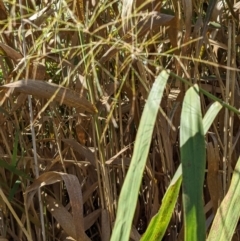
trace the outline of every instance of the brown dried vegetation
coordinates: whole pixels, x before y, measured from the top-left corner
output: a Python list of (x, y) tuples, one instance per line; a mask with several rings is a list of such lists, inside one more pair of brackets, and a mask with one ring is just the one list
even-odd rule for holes
[[(144, 104), (156, 76), (162, 68), (167, 68), (176, 74), (212, 93), (238, 109), (240, 108), (240, 79), (238, 67), (240, 63), (239, 48), (240, 39), (239, 30), (239, 4), (224, 6), (221, 0), (212, 9), (206, 2), (194, 0), (170, 1), (142, 0), (130, 1), (107, 0), (33, 1), (29, 0), (9, 1), (0, 1), (0, 146), (0, 240), (109, 240), (115, 218), (118, 198), (132, 155), (135, 138)], [(131, 240), (140, 240), (152, 216), (158, 211), (162, 198), (179, 163), (178, 129), (180, 120), (181, 104), (187, 87), (178, 79), (172, 77), (168, 83), (155, 128), (150, 151), (139, 195), (131, 236)], [(216, 119), (207, 136), (207, 166), (204, 196), (207, 224), (211, 224), (212, 218), (230, 183), (232, 170), (240, 153), (240, 118), (224, 108)], [(179, 200), (164, 240), (182, 240), (182, 227), (181, 200)], [(212, 102), (207, 98), (201, 95), (204, 114)]]

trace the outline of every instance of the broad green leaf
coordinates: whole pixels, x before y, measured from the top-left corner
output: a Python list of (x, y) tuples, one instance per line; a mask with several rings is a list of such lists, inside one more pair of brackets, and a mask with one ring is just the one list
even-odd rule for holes
[(232, 240), (233, 235), (239, 220), (240, 216), (240, 207), (239, 203), (240, 195), (240, 156), (235, 167), (233, 174), (231, 182), (229, 189), (220, 206), (214, 219), (209, 235), (207, 240), (210, 241), (221, 241)]
[(132, 222), (135, 211), (138, 195), (142, 179), (143, 172), (146, 164), (147, 156), (148, 156), (155, 122), (158, 112), (163, 93), (169, 74), (166, 70), (163, 70), (156, 79), (149, 94), (149, 96), (146, 102), (140, 122), (133, 153), (133, 155), (120, 195), (119, 200), (116, 220), (111, 238), (111, 241), (128, 241), (132, 224)]
[(163, 198), (161, 207), (158, 213), (152, 218), (150, 223), (146, 231), (141, 239), (141, 241), (150, 241), (148, 240), (155, 241), (162, 240), (162, 239), (169, 224), (178, 197), (182, 179), (182, 168), (180, 164)]
[(185, 237), (185, 241), (191, 241), (195, 240), (198, 241), (205, 240), (205, 218), (203, 206), (203, 201), (202, 197), (206, 158), (204, 134), (200, 103), (199, 90), (198, 86), (194, 84), (186, 93), (184, 98), (181, 116), (180, 131), (180, 147), (182, 167), (183, 195), (184, 228)]
[[(179, 191), (182, 181), (182, 165), (180, 165), (173, 178), (162, 200), (162, 203), (160, 208), (158, 212), (152, 219), (148, 227), (141, 240), (141, 241), (145, 241), (149, 240), (154, 241), (162, 240), (162, 239), (169, 224), (174, 208), (176, 204), (179, 193)], [(214, 102), (208, 110), (203, 119), (203, 127), (204, 133), (205, 135), (208, 131), (215, 118), (221, 109), (222, 107), (218, 102)]]

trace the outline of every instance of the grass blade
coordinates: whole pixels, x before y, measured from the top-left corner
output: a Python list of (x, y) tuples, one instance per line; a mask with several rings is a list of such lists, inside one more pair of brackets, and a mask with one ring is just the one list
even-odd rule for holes
[[(145, 241), (149, 240), (154, 241), (160, 240), (162, 239), (169, 224), (174, 208), (176, 204), (179, 193), (179, 191), (182, 181), (182, 165), (180, 165), (177, 170), (164, 196), (162, 202), (161, 206), (158, 212), (152, 219), (148, 227), (141, 240), (141, 241)], [(215, 118), (221, 109), (223, 107), (218, 103), (220, 102), (214, 102), (208, 110), (203, 119), (203, 129), (205, 135), (208, 131)]]
[(204, 133), (205, 135), (212, 124), (215, 118), (219, 112), (221, 110), (222, 106), (219, 102), (214, 102), (210, 107), (205, 115), (203, 119), (203, 125)]
[(198, 240), (198, 241), (205, 240), (205, 217), (203, 207), (202, 193), (204, 178), (206, 156), (203, 125), (201, 111), (199, 92), (199, 88), (196, 84), (188, 90), (185, 96), (181, 115), (180, 134), (180, 147), (183, 177), (183, 200), (185, 241), (189, 241)]
[(232, 238), (240, 216), (240, 207), (239, 203), (240, 191), (240, 156), (235, 167), (233, 174), (231, 182), (230, 187), (218, 210), (213, 222), (207, 241), (219, 241), (232, 240)]
[(1, 159), (0, 160), (0, 167), (5, 169), (16, 175), (21, 177), (25, 179), (32, 180), (32, 178), (26, 173), (25, 172), (18, 169), (16, 169), (18, 168), (14, 166), (9, 164), (5, 161)]
[(163, 93), (169, 74), (166, 70), (163, 70), (157, 78), (154, 83), (144, 108), (142, 116), (137, 134), (132, 160), (122, 188), (119, 200), (117, 215), (116, 220), (111, 239), (112, 241), (129, 240), (129, 237), (138, 196), (139, 189), (141, 184), (142, 176), (145, 166), (150, 147), (153, 130)]
[(147, 229), (142, 238), (141, 241), (157, 241), (162, 240), (162, 239), (169, 224), (179, 193), (180, 185), (181, 187), (182, 177), (182, 168), (180, 164), (163, 198), (161, 208), (157, 214), (152, 218), (150, 224), (149, 224)]

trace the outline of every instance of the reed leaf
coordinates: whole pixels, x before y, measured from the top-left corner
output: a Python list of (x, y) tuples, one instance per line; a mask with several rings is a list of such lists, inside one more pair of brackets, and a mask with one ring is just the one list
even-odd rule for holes
[[(157, 214), (152, 218), (150, 223), (149, 223), (148, 227), (141, 240), (141, 241), (145, 241), (149, 240), (153, 241), (162, 240), (162, 237), (163, 238), (170, 221), (174, 209), (176, 204), (180, 189), (182, 181), (182, 165), (180, 164), (162, 200), (162, 203), (160, 208)], [(221, 109), (222, 107), (218, 102), (214, 102), (210, 107), (205, 115), (203, 119), (203, 129), (205, 135), (208, 131), (215, 118)]]
[(185, 241), (200, 240), (198, 241), (205, 240), (205, 217), (203, 207), (203, 199), (202, 199), (206, 157), (205, 148), (205, 143), (200, 101), (199, 93), (199, 89), (197, 85), (195, 85), (189, 89), (186, 94), (183, 102), (183, 106), (181, 115), (180, 134), (180, 146), (181, 158), (183, 173), (183, 201)]
[(153, 85), (143, 111), (136, 139), (133, 155), (129, 169), (126, 177), (120, 194), (118, 207), (116, 220), (115, 224), (111, 238), (112, 241), (118, 241), (129, 240), (130, 231), (135, 210), (140, 186), (141, 185), (142, 177), (146, 162), (151, 142), (152, 135), (156, 118), (159, 110), (159, 105), (161, 101), (164, 89), (169, 76), (169, 73), (165, 70), (163, 70), (156, 79)]

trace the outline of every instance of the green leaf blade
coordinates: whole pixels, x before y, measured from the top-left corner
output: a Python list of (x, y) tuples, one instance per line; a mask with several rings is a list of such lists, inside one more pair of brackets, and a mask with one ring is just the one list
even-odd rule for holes
[(219, 112), (222, 108), (222, 105), (218, 102), (214, 102), (210, 107), (205, 115), (203, 119), (203, 124), (204, 134), (207, 134), (208, 129), (209, 129), (213, 122), (215, 118)]
[(199, 240), (197, 241), (205, 240), (205, 217), (203, 207), (202, 193), (203, 187), (205, 168), (206, 157), (203, 125), (198, 85), (195, 85), (188, 90), (185, 96), (181, 115), (180, 134), (180, 146), (183, 177), (183, 200), (185, 241)]
[[(181, 163), (178, 169), (173, 177), (168, 189), (167, 190), (163, 198), (161, 206), (158, 212), (152, 219), (148, 227), (141, 240), (142, 241), (146, 241), (150, 240), (153, 241), (162, 240), (169, 224), (175, 205), (176, 205), (179, 192), (182, 181), (182, 166)], [(204, 134), (208, 134), (207, 133), (215, 118), (223, 106), (218, 103), (220, 102), (214, 102), (208, 110), (203, 119), (203, 128)]]
[(180, 165), (173, 178), (163, 198), (161, 207), (158, 213), (152, 218), (150, 223), (146, 231), (141, 239), (141, 241), (150, 241), (148, 240), (155, 241), (162, 240), (162, 237), (163, 238), (170, 221), (179, 194), (180, 186), (181, 188), (182, 176), (182, 170), (181, 165)]
[(240, 214), (240, 207), (239, 203), (240, 195), (240, 156), (235, 167), (233, 174), (231, 182), (229, 189), (220, 206), (214, 219), (209, 235), (207, 240), (210, 241), (219, 241), (232, 240), (235, 230), (239, 220)]
[(153, 130), (163, 93), (166, 84), (169, 76), (169, 73), (165, 70), (163, 70), (156, 79), (153, 85), (146, 103), (144, 108), (136, 138), (132, 160), (121, 191), (118, 207), (116, 220), (111, 238), (111, 241), (128, 241), (132, 224), (133, 217), (135, 212), (139, 189), (141, 184), (142, 177), (150, 147)]

